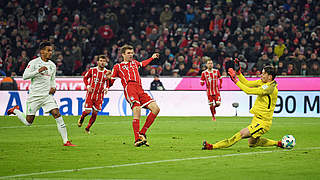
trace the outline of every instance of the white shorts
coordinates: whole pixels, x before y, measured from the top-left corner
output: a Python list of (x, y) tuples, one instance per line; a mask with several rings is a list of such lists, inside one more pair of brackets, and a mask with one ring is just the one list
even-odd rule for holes
[(45, 113), (47, 113), (56, 108), (58, 108), (58, 106), (53, 96), (54, 95), (47, 95), (49, 96), (39, 99), (33, 101), (27, 100), (26, 104), (27, 109), (26, 110), (26, 115), (35, 115), (38, 110), (42, 107)]

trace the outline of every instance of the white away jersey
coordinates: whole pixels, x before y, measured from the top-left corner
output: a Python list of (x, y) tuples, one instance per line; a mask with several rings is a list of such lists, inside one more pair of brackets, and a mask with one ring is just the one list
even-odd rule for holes
[[(29, 79), (31, 79), (31, 84), (29, 90), (28, 102), (29, 101), (31, 101), (39, 99), (49, 95), (49, 92), (51, 87), (56, 88), (55, 79), (56, 69), (56, 65), (51, 61), (46, 62), (41, 59), (41, 57), (39, 57), (32, 60), (28, 63), (28, 65), (23, 74), (23, 78), (24, 80)], [(43, 66), (47, 67), (47, 70), (43, 71), (40, 74), (38, 70)]]

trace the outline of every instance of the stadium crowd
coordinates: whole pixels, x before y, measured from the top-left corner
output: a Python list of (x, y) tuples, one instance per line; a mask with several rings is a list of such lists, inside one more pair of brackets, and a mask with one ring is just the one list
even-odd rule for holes
[(108, 69), (112, 68), (114, 64), (123, 61), (118, 49), (125, 44), (130, 44), (135, 47), (136, 59), (140, 61), (149, 57), (155, 52), (161, 52), (160, 61), (154, 61), (149, 65), (141, 70), (141, 75), (146, 76), (158, 74), (171, 77), (186, 76), (199, 76), (205, 68), (205, 62), (208, 57), (212, 59), (222, 75), (226, 75), (226, 67), (231, 58), (239, 57), (244, 75), (259, 75), (262, 67), (266, 64), (272, 64), (277, 67), (279, 75), (305, 75), (320, 76), (320, 70), (320, 1), (310, 0), (217, 0), (117, 0), (110, 1), (100, 0), (32, 0), (11, 0), (7, 1), (0, 1), (0, 33), (1, 37), (0, 48), (0, 71), (2, 75), (8, 74), (21, 76), (29, 61), (37, 56), (39, 43), (43, 40), (48, 40), (55, 44), (53, 61), (57, 64), (57, 76), (68, 76), (81, 75), (96, 64), (98, 54), (105, 54), (109, 59)]

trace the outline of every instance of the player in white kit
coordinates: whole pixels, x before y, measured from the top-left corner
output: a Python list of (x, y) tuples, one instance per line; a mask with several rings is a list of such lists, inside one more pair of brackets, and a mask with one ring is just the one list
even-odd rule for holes
[(50, 60), (53, 52), (53, 48), (49, 41), (45, 41), (40, 43), (40, 57), (34, 59), (29, 62), (28, 65), (23, 74), (23, 80), (31, 79), (31, 84), (29, 89), (29, 93), (26, 105), (26, 116), (19, 110), (19, 106), (16, 106), (8, 110), (7, 115), (14, 114), (26, 125), (29, 126), (33, 123), (35, 116), (36, 112), (42, 107), (45, 112), (50, 112), (55, 119), (57, 124), (57, 127), (60, 133), (63, 140), (64, 146), (75, 146), (68, 140), (66, 127), (62, 117), (59, 111), (58, 106), (53, 96), (56, 90), (55, 78), (56, 70), (56, 65)]

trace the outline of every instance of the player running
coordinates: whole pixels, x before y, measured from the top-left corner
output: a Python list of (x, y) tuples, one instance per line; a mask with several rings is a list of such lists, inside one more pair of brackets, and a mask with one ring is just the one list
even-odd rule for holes
[[(207, 92), (208, 100), (209, 105), (212, 116), (212, 120), (215, 121), (216, 121), (215, 115), (216, 111), (215, 108), (220, 106), (221, 102), (221, 98), (219, 90), (220, 89), (222, 88), (222, 79), (219, 70), (213, 68), (213, 60), (208, 57), (206, 65), (207, 69), (208, 70), (203, 71), (201, 75), (200, 83), (202, 86), (206, 83)], [(218, 86), (218, 78), (220, 82)]]
[(50, 60), (53, 52), (53, 48), (50, 42), (45, 41), (40, 43), (40, 57), (34, 59), (29, 62), (28, 65), (23, 74), (23, 80), (31, 79), (31, 84), (29, 90), (28, 98), (26, 103), (27, 107), (26, 112), (26, 116), (19, 110), (20, 106), (15, 106), (7, 111), (7, 115), (14, 114), (21, 120), (21, 122), (28, 126), (32, 124), (34, 120), (36, 112), (42, 107), (45, 112), (50, 112), (56, 121), (58, 130), (63, 140), (64, 146), (76, 146), (71, 143), (68, 139), (67, 134), (67, 130), (63, 119), (59, 111), (58, 106), (53, 96), (56, 91), (55, 75), (56, 73), (56, 65)]
[(106, 69), (105, 67), (107, 62), (107, 57), (104, 55), (99, 55), (97, 63), (97, 67), (91, 68), (85, 75), (83, 79), (84, 82), (87, 88), (87, 91), (85, 103), (84, 107), (85, 111), (83, 111), (81, 116), (79, 120), (78, 121), (78, 127), (81, 127), (83, 123), (86, 116), (91, 113), (91, 109), (92, 111), (92, 115), (88, 124), (84, 131), (90, 134), (90, 127), (92, 126), (96, 119), (98, 112), (101, 111), (102, 104), (103, 102), (104, 94), (107, 94), (109, 86), (111, 71)]
[[(127, 101), (130, 105), (132, 109), (133, 113), (133, 128), (135, 139), (134, 145), (138, 147), (142, 145), (150, 146), (147, 141), (145, 133), (152, 124), (157, 116), (160, 110), (158, 106), (154, 100), (146, 93), (144, 91), (142, 87), (141, 80), (138, 69), (146, 66), (154, 59), (159, 57), (159, 53), (154, 53), (151, 58), (148, 59), (141, 62), (133, 59), (134, 52), (132, 46), (128, 45), (124, 45), (120, 50), (123, 58), (123, 62), (117, 64), (113, 67), (112, 74), (112, 85), (116, 77), (121, 78), (121, 82), (123, 86), (124, 90), (124, 94)], [(143, 127), (139, 132), (140, 126), (141, 108), (147, 108), (151, 111), (147, 117)]]
[[(236, 72), (231, 68), (227, 69), (232, 81), (242, 90), (247, 94), (253, 94), (258, 96), (253, 107), (251, 108), (250, 113), (255, 114), (249, 126), (243, 129), (230, 138), (218, 142), (214, 144), (210, 144), (205, 141), (203, 143), (203, 148), (201, 149), (208, 150), (223, 148), (226, 148), (231, 146), (242, 139), (249, 138), (248, 143), (249, 147), (266, 146), (275, 146), (282, 147), (281, 141), (276, 141), (265, 138), (259, 138), (264, 134), (269, 131), (272, 123), (272, 119), (277, 99), (278, 91), (277, 86), (277, 82), (274, 80), (276, 76), (276, 69), (272, 66), (265, 66), (262, 71), (261, 78), (260, 80), (252, 81), (248, 81), (241, 73), (241, 68), (237, 59), (234, 61), (237, 66)], [(237, 76), (240, 80), (238, 82)]]

